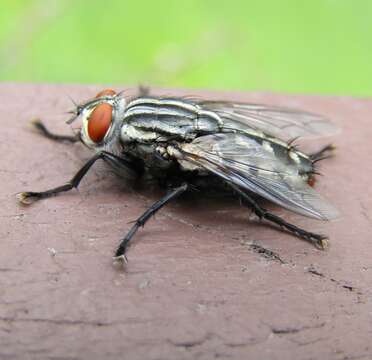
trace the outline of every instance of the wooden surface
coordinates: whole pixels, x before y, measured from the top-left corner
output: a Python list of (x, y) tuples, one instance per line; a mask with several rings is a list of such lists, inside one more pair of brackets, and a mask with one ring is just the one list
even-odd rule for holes
[[(322, 252), (290, 235), (259, 223), (237, 202), (198, 198), (180, 200), (166, 207), (140, 231), (128, 255), (129, 263), (125, 270), (112, 264), (111, 256), (119, 240), (129, 228), (128, 222), (136, 218), (159, 194), (133, 191), (113, 176), (106, 176), (102, 166), (98, 166), (82, 183), (78, 191), (36, 203), (29, 207), (20, 207), (15, 200), (15, 193), (26, 190), (40, 190), (59, 185), (70, 178), (90, 153), (80, 145), (56, 144), (39, 136), (26, 125), (30, 119), (39, 115), (52, 129), (70, 134), (63, 112), (72, 108), (68, 96), (83, 101), (102, 87), (1, 84), (0, 89), (1, 147), (0, 168), (1, 197), (0, 218), (0, 359), (244, 359), (371, 359), (372, 315), (371, 293), (372, 277), (372, 160), (372, 100), (340, 97), (293, 96), (259, 93), (236, 94), (197, 92), (198, 95), (291, 106), (327, 115), (342, 127), (342, 132), (333, 138), (304, 144), (304, 149), (315, 149), (331, 140), (338, 145), (337, 156), (320, 164), (321, 176), (316, 188), (337, 206), (343, 216), (338, 220), (325, 224), (271, 206), (276, 213), (307, 229), (328, 234), (331, 242), (330, 250)], [(275, 252), (282, 260), (266, 258), (252, 243)]]

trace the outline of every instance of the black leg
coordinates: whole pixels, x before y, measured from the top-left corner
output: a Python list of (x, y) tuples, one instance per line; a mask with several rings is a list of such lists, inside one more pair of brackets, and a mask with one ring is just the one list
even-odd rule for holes
[(258, 205), (256, 201), (234, 184), (228, 183), (234, 190), (249, 206), (251, 206), (256, 215), (261, 219), (266, 219), (266, 220), (278, 225), (293, 234), (305, 240), (310, 242), (319, 248), (324, 249), (326, 248), (328, 244), (326, 236), (309, 232), (287, 222), (280, 217), (269, 212), (265, 209)]
[(331, 157), (333, 152), (336, 148), (335, 145), (331, 144), (329, 144), (325, 146), (318, 151), (311, 154), (310, 155), (310, 159), (314, 162), (315, 162)]
[(158, 201), (156, 202), (139, 217), (121, 242), (119, 246), (116, 251), (115, 256), (117, 259), (121, 259), (127, 261), (125, 254), (128, 247), (130, 241), (137, 231), (141, 226), (143, 227), (148, 220), (159, 210), (165, 205), (169, 202), (177, 197), (183, 193), (188, 189), (189, 185), (185, 182), (184, 184), (174, 189)]
[(55, 134), (49, 131), (45, 126), (39, 119), (34, 119), (36, 120), (32, 120), (31, 124), (44, 136), (52, 140), (64, 142), (69, 142), (74, 143), (79, 141), (80, 139), (80, 135), (72, 136)]
[(106, 160), (110, 163), (117, 164), (122, 167), (125, 167), (128, 172), (134, 177), (134, 171), (131, 167), (130, 163), (120, 157), (108, 152), (103, 151), (96, 154), (90, 159), (86, 162), (84, 166), (78, 171), (72, 179), (63, 185), (57, 187), (46, 191), (40, 192), (24, 192), (17, 194), (18, 200), (23, 204), (30, 204), (35, 201), (41, 199), (49, 197), (54, 196), (62, 192), (65, 192), (78, 187), (82, 179), (87, 173), (91, 167), (97, 160), (101, 159)]
[(150, 96), (150, 87), (146, 85), (140, 84), (138, 87), (139, 98), (140, 97), (145, 97)]

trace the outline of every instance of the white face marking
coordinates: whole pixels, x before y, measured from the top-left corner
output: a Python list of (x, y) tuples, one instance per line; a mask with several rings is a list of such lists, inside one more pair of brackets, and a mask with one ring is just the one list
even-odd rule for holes
[(88, 134), (88, 126), (89, 118), (91, 114), (95, 108), (91, 108), (89, 109), (84, 109), (81, 115), (82, 117), (82, 124), (81, 135), (83, 142), (89, 147), (93, 147), (97, 145), (90, 139), (90, 138)]

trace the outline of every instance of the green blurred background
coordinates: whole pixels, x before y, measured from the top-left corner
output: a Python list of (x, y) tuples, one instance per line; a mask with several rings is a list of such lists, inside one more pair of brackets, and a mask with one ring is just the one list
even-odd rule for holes
[(182, 1), (70, 0), (0, 0), (0, 81), (77, 83), (146, 84), (165, 86), (246, 90), (266, 90), (303, 93), (343, 94), (363, 96), (372, 95), (372, 0), (233, 0), (229, 1), (195, 0)]

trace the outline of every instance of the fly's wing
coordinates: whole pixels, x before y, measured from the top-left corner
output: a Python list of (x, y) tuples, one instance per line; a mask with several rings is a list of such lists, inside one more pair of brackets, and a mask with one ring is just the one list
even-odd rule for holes
[(272, 106), (252, 104), (212, 101), (198, 102), (201, 107), (216, 113), (223, 119), (226, 130), (239, 130), (243, 132), (246, 127), (263, 132), (266, 134), (274, 136), (284, 140), (289, 140), (298, 137), (304, 138), (309, 137), (327, 136), (337, 133), (338, 128), (327, 119), (319, 115), (297, 110)]
[(180, 145), (181, 161), (186, 161), (203, 168), (212, 173), (247, 190), (251, 191), (287, 209), (309, 217), (324, 220), (328, 220), (337, 217), (337, 210), (326, 200), (316, 193), (298, 173), (297, 167), (285, 164), (283, 160), (276, 158), (274, 153), (263, 147), (253, 139), (241, 134), (216, 134), (199, 137), (192, 142)]

